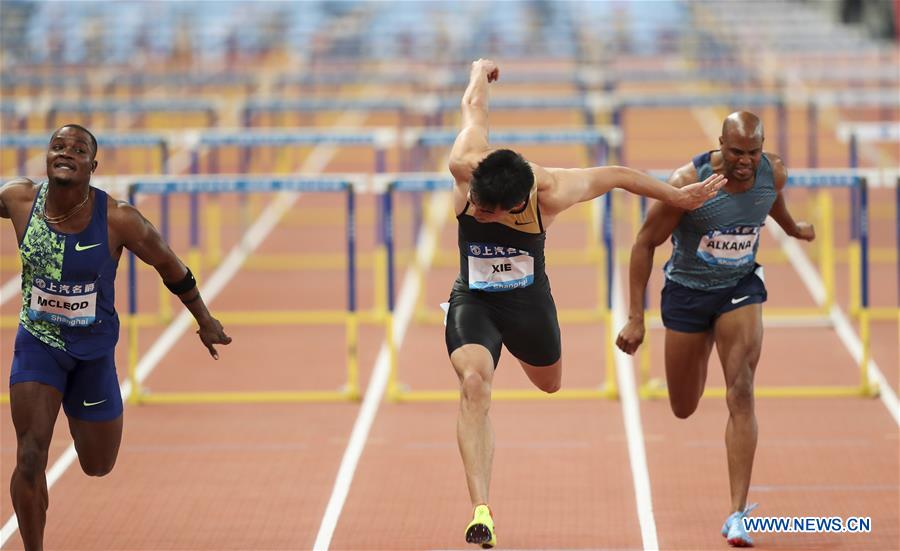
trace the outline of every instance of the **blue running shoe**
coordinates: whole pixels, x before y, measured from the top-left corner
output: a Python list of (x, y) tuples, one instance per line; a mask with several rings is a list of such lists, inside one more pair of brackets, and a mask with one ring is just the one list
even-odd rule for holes
[(731, 514), (726, 520), (722, 528), (722, 536), (726, 538), (729, 544), (734, 547), (753, 547), (753, 541), (748, 534), (744, 526), (743, 519), (759, 505), (755, 503), (748, 506), (742, 511), (738, 511)]

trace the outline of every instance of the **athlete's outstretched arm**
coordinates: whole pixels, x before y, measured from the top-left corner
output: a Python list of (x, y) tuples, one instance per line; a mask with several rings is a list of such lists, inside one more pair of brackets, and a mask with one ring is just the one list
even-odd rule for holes
[(499, 76), (499, 69), (492, 60), (480, 59), (472, 63), (469, 83), (461, 101), (462, 121), (462, 128), (453, 145), (449, 159), (450, 170), (458, 182), (466, 182), (470, 180), (472, 172), (488, 150), (488, 121), (489, 83), (496, 81)]
[(615, 188), (620, 188), (635, 194), (657, 199), (680, 209), (689, 210), (695, 209), (714, 196), (727, 181), (722, 175), (713, 175), (702, 182), (676, 187), (662, 182), (647, 174), (630, 168), (618, 166), (608, 166), (583, 169), (535, 168), (536, 172), (543, 170), (549, 175), (549, 179), (537, 178), (551, 182), (551, 188), (542, 194), (541, 205), (550, 214), (557, 214), (579, 202), (589, 201)]
[(211, 316), (204, 302), (189, 270), (171, 249), (153, 225), (133, 206), (125, 202), (116, 202), (114, 207), (110, 207), (108, 216), (110, 227), (115, 233), (115, 245), (127, 248), (143, 261), (155, 268), (169, 288), (175, 293), (197, 321), (199, 326), (198, 334), (202, 342), (208, 349), (213, 358), (218, 359), (218, 352), (213, 345), (219, 344), (228, 345), (232, 339), (226, 335), (220, 322)]
[(787, 207), (783, 193), (783, 189), (786, 184), (787, 178), (787, 171), (782, 161), (778, 156), (767, 153), (766, 155), (772, 164), (777, 195), (776, 199), (771, 208), (769, 214), (789, 236), (806, 241), (812, 241), (815, 237), (815, 231), (813, 225), (805, 222), (796, 222), (791, 215)]
[[(628, 320), (617, 337), (616, 344), (624, 353), (633, 354), (643, 341), (645, 333), (644, 308), (647, 284), (652, 270), (655, 248), (666, 241), (677, 226), (685, 210), (658, 201), (649, 209), (647, 217), (638, 234), (632, 248), (629, 266), (629, 311)], [(674, 173), (668, 183), (674, 188), (683, 187), (683, 181), (692, 182), (696, 177), (696, 173), (690, 164)]]

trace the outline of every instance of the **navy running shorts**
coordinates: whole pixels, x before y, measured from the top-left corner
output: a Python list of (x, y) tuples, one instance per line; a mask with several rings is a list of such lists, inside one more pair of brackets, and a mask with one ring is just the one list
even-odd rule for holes
[(63, 407), (67, 416), (86, 421), (107, 421), (115, 419), (123, 413), (123, 407), (115, 363), (115, 352), (114, 348), (96, 359), (84, 360), (76, 358), (64, 351), (45, 344), (20, 325), (16, 335), (10, 378), (10, 386), (25, 382), (36, 382), (51, 385), (63, 394)]
[(465, 344), (480, 344), (489, 350), (493, 358), (495, 369), (498, 364), (502, 345), (518, 359), (533, 366), (550, 366), (561, 358), (561, 340), (556, 308), (549, 288), (534, 288), (530, 287), (495, 293), (471, 290), (458, 279), (451, 290), (445, 334), (448, 355)]
[(704, 332), (710, 330), (718, 317), (725, 313), (750, 304), (762, 303), (767, 300), (767, 292), (765, 286), (762, 266), (757, 265), (755, 269), (739, 281), (734, 287), (714, 290), (699, 290), (690, 288), (666, 279), (662, 292), (661, 305), (662, 324), (668, 329), (688, 333)]

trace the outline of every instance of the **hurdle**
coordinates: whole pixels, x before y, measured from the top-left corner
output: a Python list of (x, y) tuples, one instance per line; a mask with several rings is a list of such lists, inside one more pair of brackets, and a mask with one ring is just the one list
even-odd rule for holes
[(309, 193), (337, 193), (346, 195), (347, 218), (345, 227), (347, 263), (347, 305), (345, 310), (275, 311), (217, 311), (216, 316), (225, 326), (294, 325), (344, 325), (346, 334), (346, 382), (343, 388), (335, 391), (317, 390), (221, 392), (150, 392), (141, 384), (137, 376), (139, 325), (137, 298), (137, 271), (134, 253), (128, 254), (128, 376), (132, 383), (132, 391), (128, 398), (130, 404), (261, 403), (300, 402), (337, 402), (358, 400), (360, 396), (357, 352), (358, 326), (362, 321), (357, 303), (356, 268), (356, 197), (354, 189), (360, 184), (341, 175), (329, 177), (325, 175), (313, 177), (190, 177), (174, 180), (136, 181), (129, 188), (129, 200), (135, 202), (138, 195), (205, 194), (276, 192)]
[[(868, 368), (871, 355), (870, 320), (868, 313), (869, 303), (869, 279), (868, 186), (866, 178), (859, 176), (852, 171), (794, 170), (788, 174), (788, 186), (820, 190), (818, 201), (820, 218), (817, 222), (819, 247), (819, 269), (823, 282), (822, 295), (813, 297), (819, 306), (811, 309), (795, 308), (782, 309), (764, 308), (763, 323), (768, 326), (793, 327), (834, 327), (829, 314), (835, 306), (834, 273), (834, 239), (830, 221), (833, 211), (831, 198), (826, 189), (835, 188), (857, 188), (861, 198), (857, 232), (859, 243), (859, 291), (861, 296), (860, 323), (859, 328), (863, 351), (859, 364), (859, 382), (855, 385), (813, 386), (756, 386), (754, 392), (757, 397), (791, 398), (823, 398), (873, 396), (877, 394), (877, 387), (870, 383)], [(647, 332), (640, 352), (639, 379), (638, 395), (643, 398), (663, 398), (668, 396), (665, 386), (660, 380), (651, 378), (650, 333)], [(659, 309), (647, 309), (646, 317), (649, 327), (662, 327)], [(705, 389), (704, 396), (725, 397), (725, 388), (718, 387)]]
[[(169, 152), (169, 146), (167, 138), (160, 134), (130, 133), (118, 133), (112, 134), (97, 134), (98, 147), (106, 149), (119, 149), (139, 147), (153, 148), (158, 152), (160, 172), (164, 174), (168, 172)], [(46, 133), (33, 133), (29, 134), (5, 134), (0, 137), (0, 148), (16, 149), (17, 167), (18, 173), (23, 175), (27, 173), (27, 160), (28, 149), (37, 147), (46, 148), (50, 141), (50, 136)]]
[(114, 94), (124, 87), (132, 97), (139, 98), (150, 87), (162, 87), (167, 89), (188, 88), (225, 87), (243, 88), (242, 92), (250, 95), (259, 84), (259, 78), (254, 75), (243, 73), (222, 72), (214, 73), (150, 73), (139, 72), (120, 75), (110, 79), (104, 87), (104, 94)]
[(87, 75), (81, 73), (75, 74), (20, 74), (4, 71), (0, 80), (1, 91), (4, 97), (17, 96), (23, 87), (27, 97), (34, 98), (38, 97), (47, 90), (56, 96), (67, 93), (74, 89), (81, 95), (86, 96), (90, 95), (90, 83)]
[(275, 79), (273, 87), (276, 92), (283, 94), (291, 87), (298, 87), (302, 93), (321, 91), (320, 88), (339, 88), (344, 86), (361, 85), (408, 85), (417, 89), (428, 80), (419, 75), (406, 72), (398, 73), (374, 72), (356, 72), (322, 73), (306, 72), (308, 73), (280, 75)]
[[(900, 144), (900, 123), (845, 122), (838, 126), (837, 131), (839, 138), (848, 144), (848, 158), (850, 169), (859, 169), (859, 143), (894, 142)], [(893, 168), (892, 173), (895, 192), (895, 217), (896, 234), (895, 251), (898, 274), (900, 274), (900, 172)], [(896, 307), (868, 307), (868, 314), (872, 320), (900, 321), (900, 304)], [(858, 246), (860, 239), (852, 232), (854, 239), (851, 251), (851, 282), (859, 281), (860, 272), (853, 270), (853, 266), (863, 266), (860, 256), (862, 252)], [(851, 297), (850, 312), (855, 318), (861, 314), (861, 293), (852, 293)], [(851, 218), (851, 230), (856, 231), (862, 227), (862, 223)], [(853, 193), (851, 197), (853, 206), (858, 206), (861, 199), (859, 193)], [(861, 286), (851, 285), (851, 289), (861, 289)], [(898, 278), (898, 293), (900, 293), (900, 278)], [(854, 207), (851, 213), (861, 212)]]
[[(386, 149), (396, 144), (396, 129), (382, 127), (322, 130), (310, 127), (298, 127), (273, 130), (246, 129), (238, 130), (217, 130), (201, 133), (190, 153), (191, 174), (219, 172), (218, 152), (223, 147), (238, 147), (242, 153), (239, 157), (238, 173), (249, 173), (249, 150), (254, 147), (313, 146), (323, 145), (346, 146), (363, 146), (371, 149), (373, 157), (373, 173), (384, 173), (387, 164)], [(199, 206), (195, 196), (190, 197), (190, 262), (197, 267), (216, 265), (222, 256), (218, 240), (218, 229), (221, 225), (221, 214), (218, 205), (210, 204), (203, 210), (204, 224), (209, 236), (205, 253), (201, 254), (198, 221), (200, 217)], [(269, 267), (285, 263), (287, 259), (280, 256), (257, 255), (249, 262), (249, 267)], [(334, 265), (334, 258), (323, 258), (304, 258), (303, 263), (308, 266)], [(381, 262), (376, 252), (377, 273), (383, 273)], [(206, 168), (201, 166), (201, 160), (205, 155), (208, 159)], [(246, 212), (242, 211), (241, 221), (248, 219)], [(247, 210), (250, 206), (246, 201), (241, 208)], [(162, 286), (159, 292), (165, 292)]]
[[(820, 125), (821, 111), (827, 108), (863, 108), (900, 109), (900, 98), (895, 90), (846, 90), (811, 93), (802, 100), (806, 102), (808, 134), (808, 167), (818, 169), (820, 150), (818, 138)], [(857, 139), (861, 141), (892, 141), (890, 137), (883, 134), (891, 123), (869, 123), (839, 122), (836, 127), (839, 138), (843, 141), (849, 141), (850, 130), (859, 124), (862, 132)], [(853, 163), (852, 152), (848, 152), (850, 156), (851, 168), (857, 168)], [(884, 130), (879, 130), (880, 125), (884, 125)]]
[(55, 128), (60, 113), (78, 113), (86, 117), (85, 125), (90, 127), (92, 114), (99, 113), (114, 115), (121, 113), (144, 116), (150, 113), (178, 113), (182, 114), (201, 113), (205, 115), (207, 126), (213, 127), (218, 124), (219, 102), (199, 99), (168, 99), (164, 100), (150, 99), (136, 99), (124, 101), (119, 100), (69, 101), (58, 101), (51, 103), (47, 110), (46, 117), (46, 128)]
[[(290, 114), (298, 116), (301, 127), (315, 125), (314, 115), (323, 113), (332, 112), (392, 113), (397, 116), (397, 129), (409, 126), (411, 116), (415, 114), (425, 115), (419, 101), (410, 101), (393, 98), (376, 99), (356, 98), (313, 98), (309, 99), (248, 99), (240, 109), (241, 124), (247, 128), (255, 127), (262, 116), (270, 118), (268, 126), (280, 128), (286, 125), (273, 124), (273, 115), (278, 115), (282, 120), (277, 122), (284, 122), (285, 115)], [(386, 148), (394, 144), (386, 142), (380, 145)], [(405, 160), (401, 158), (401, 165), (406, 171)], [(398, 149), (398, 154), (402, 155), (404, 149)], [(246, 156), (248, 152), (244, 151), (242, 155)]]
[(397, 99), (322, 98), (302, 99), (297, 100), (281, 99), (269, 100), (251, 99), (245, 102), (241, 109), (241, 119), (243, 126), (248, 127), (255, 126), (255, 118), (262, 114), (280, 114), (289, 113), (312, 114), (328, 111), (337, 111), (388, 112), (397, 113), (403, 119), (412, 106), (410, 102)]
[[(628, 109), (640, 108), (645, 109), (704, 107), (715, 106), (729, 106), (733, 108), (746, 107), (774, 107), (781, 122), (778, 126), (778, 146), (784, 150), (780, 156), (787, 162), (786, 144), (788, 139), (788, 101), (782, 93), (725, 93), (715, 92), (713, 93), (673, 95), (673, 96), (607, 94), (593, 93), (586, 98), (592, 112), (609, 112), (612, 126), (621, 128)], [(625, 147), (619, 147), (617, 163), (627, 165)]]
[[(490, 112), (511, 111), (549, 111), (576, 110), (581, 114), (583, 126), (592, 127), (595, 123), (591, 100), (588, 94), (577, 94), (569, 96), (495, 96), (490, 99)], [(443, 114), (449, 112), (459, 112), (461, 99), (457, 96), (452, 97), (436, 95), (424, 99), (426, 108), (433, 112), (434, 126), (443, 126)]]

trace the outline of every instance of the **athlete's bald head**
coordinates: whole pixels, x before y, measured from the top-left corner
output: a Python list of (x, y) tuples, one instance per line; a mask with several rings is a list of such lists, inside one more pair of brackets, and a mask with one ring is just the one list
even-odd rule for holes
[(752, 113), (747, 111), (738, 111), (731, 114), (724, 120), (722, 130), (722, 137), (725, 138), (731, 133), (736, 133), (737, 136), (749, 138), (752, 137), (764, 138), (764, 131), (762, 122), (759, 117)]
[(722, 129), (722, 134), (719, 139), (724, 167), (724, 173), (728, 180), (742, 185), (752, 182), (759, 162), (761, 158), (764, 139), (763, 125), (760, 119), (755, 114), (745, 111), (739, 111), (731, 114), (725, 119)]

